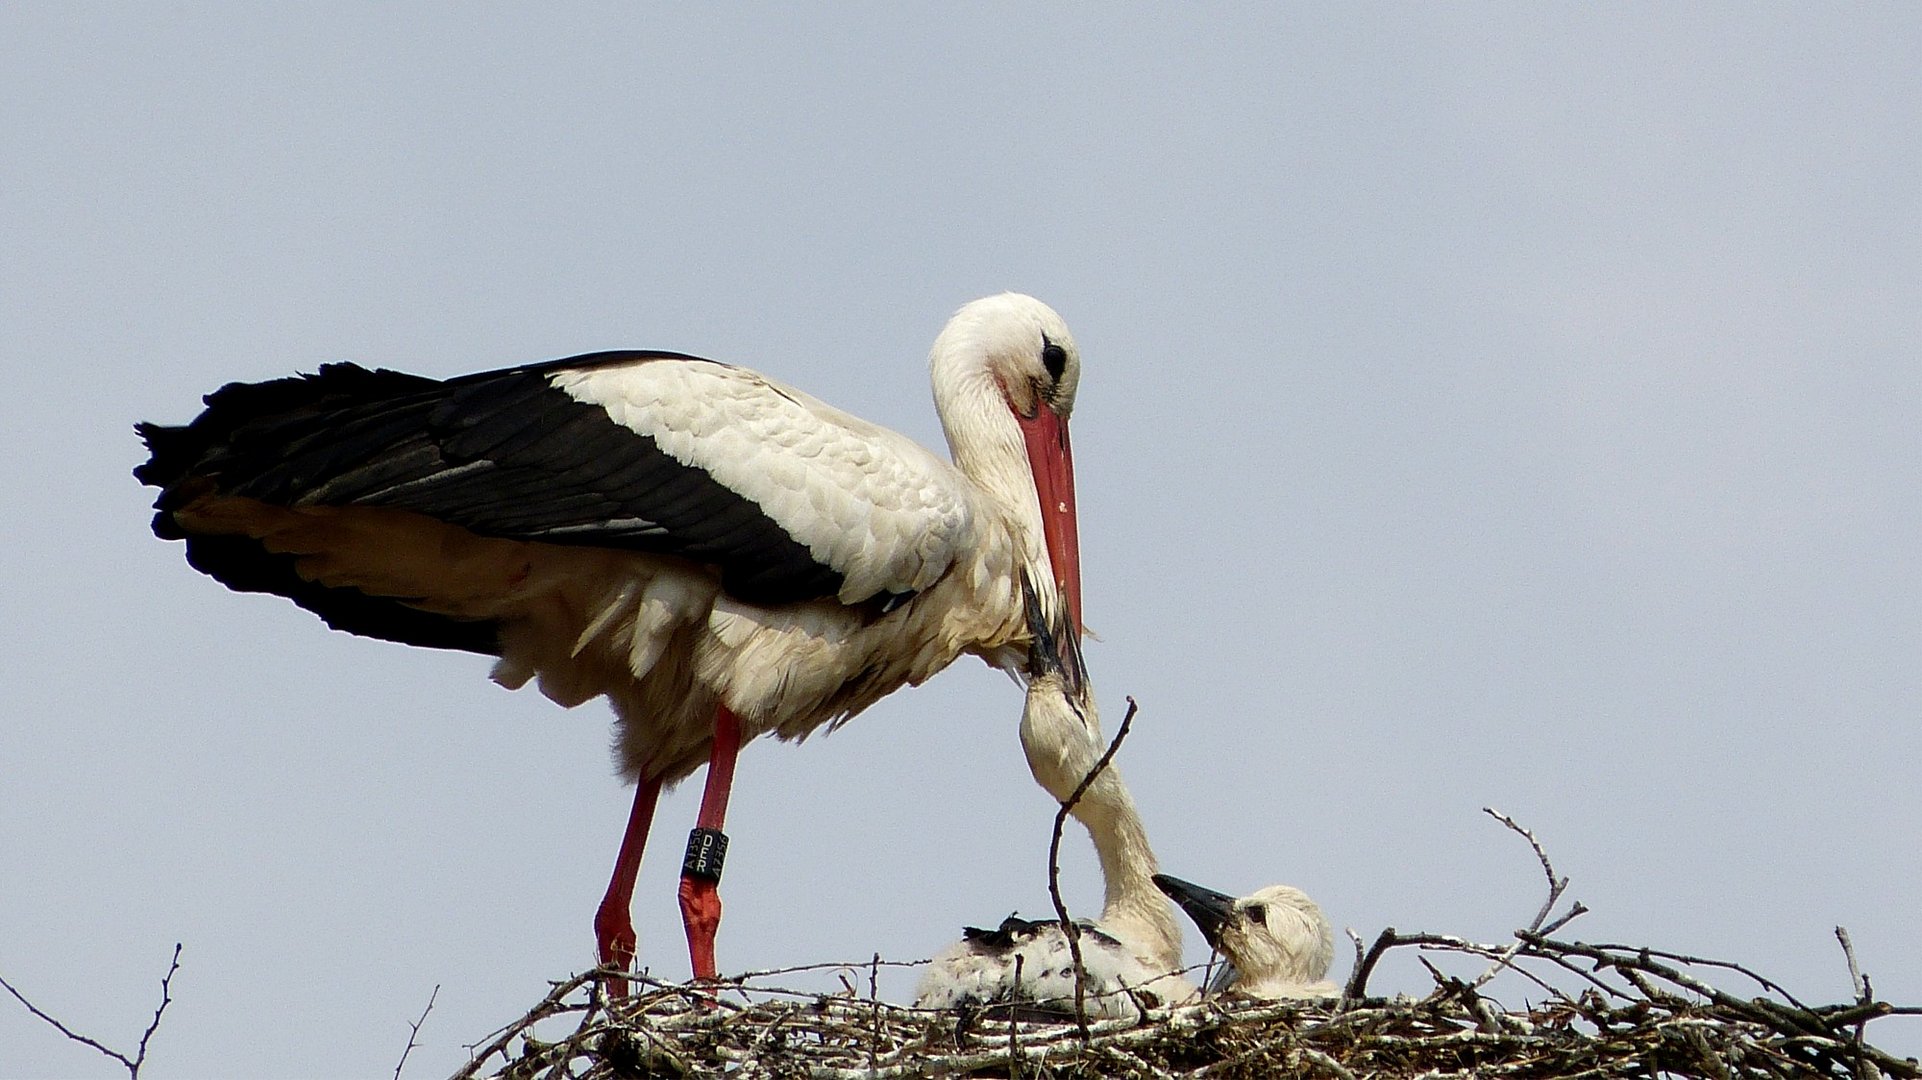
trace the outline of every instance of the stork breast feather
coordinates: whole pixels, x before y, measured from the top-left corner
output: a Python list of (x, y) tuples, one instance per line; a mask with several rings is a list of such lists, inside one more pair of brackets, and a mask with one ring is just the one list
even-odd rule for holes
[(662, 451), (684, 464), (697, 468), (756, 504), (819, 561), (843, 574), (842, 599), (856, 600), (882, 592), (916, 592), (930, 587), (973, 540), (974, 523), (968, 489), (951, 467), (913, 441), (740, 368), (705, 361), (655, 360), (628, 365), (559, 371), (551, 376), (552, 385), (580, 401), (599, 405), (618, 423), (652, 438)]

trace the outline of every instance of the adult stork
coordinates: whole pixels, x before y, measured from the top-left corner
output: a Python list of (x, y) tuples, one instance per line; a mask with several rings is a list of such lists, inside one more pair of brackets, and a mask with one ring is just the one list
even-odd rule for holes
[(1286, 885), (1271, 885), (1239, 899), (1165, 874), (1156, 874), (1155, 884), (1186, 911), (1208, 942), (1226, 961), (1209, 984), (1210, 993), (1228, 992), (1264, 999), (1338, 997), (1340, 990), (1325, 979), (1334, 958), (1333, 930), (1319, 905), (1299, 889)]
[(1008, 292), (964, 305), (935, 340), (930, 359), (935, 405), (952, 452), (952, 466), (912, 441), (743, 368), (669, 352), (604, 352), (443, 380), (333, 363), (314, 374), (220, 388), (186, 427), (137, 426), (151, 453), (134, 475), (160, 489), (153, 528), (160, 538), (185, 540), (189, 564), (236, 590), (279, 593), (341, 630), (404, 643), (497, 655), (492, 678), (511, 689), (531, 681), (563, 707), (606, 695), (616, 715), (618, 765), (638, 787), (613, 874), (594, 921), (601, 962), (625, 969), (635, 957), (631, 894), (659, 791), (708, 762), (705, 790), (678, 891), (695, 977), (713, 979), (726, 803), (740, 743), (766, 733), (794, 741), (825, 725), (832, 728), (904, 684), (918, 684), (966, 652), (1009, 670), (1023, 664), (1029, 641), (1023, 595), (1035, 589), (1068, 642), (1080, 629), (1078, 543), (1068, 423), (1079, 377), (1079, 354), (1060, 316), (1034, 298)]

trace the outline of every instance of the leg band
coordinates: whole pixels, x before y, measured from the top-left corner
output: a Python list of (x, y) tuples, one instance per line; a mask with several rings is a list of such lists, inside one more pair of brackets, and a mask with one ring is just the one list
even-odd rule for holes
[(683, 864), (683, 875), (718, 883), (721, 877), (728, 838), (720, 829), (696, 827), (690, 833)]

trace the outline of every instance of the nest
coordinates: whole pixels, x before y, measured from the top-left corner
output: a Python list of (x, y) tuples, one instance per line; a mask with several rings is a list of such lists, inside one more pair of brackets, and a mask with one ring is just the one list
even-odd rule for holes
[[(1147, 1012), (1144, 1020), (1009, 1020), (981, 1012), (918, 1009), (888, 1004), (856, 992), (812, 994), (755, 984), (807, 967), (750, 976), (716, 986), (676, 985), (636, 977), (632, 997), (609, 995), (610, 971), (591, 972), (557, 984), (541, 1003), (481, 1047), (455, 1080), (711, 1076), (867, 1080), (901, 1077), (1466, 1077), (1851, 1077), (1922, 1077), (1918, 1063), (1875, 1049), (1864, 1035), (1870, 1019), (1921, 1010), (1869, 1000), (1811, 1008), (1736, 965), (1635, 948), (1556, 941), (1533, 933), (1502, 949), (1434, 935), (1400, 935), (1390, 930), (1358, 964), (1347, 995), (1337, 1000), (1276, 1002), (1223, 998)], [(1446, 975), (1426, 958), (1434, 952), (1481, 958), (1542, 988), (1541, 1004), (1509, 1011), (1481, 992), (1485, 980)], [(1435, 984), (1426, 996), (1385, 999), (1359, 993), (1380, 954), (1397, 947), (1418, 948)], [(1705, 967), (1738, 972), (1764, 985), (1764, 995), (1745, 999), (1712, 987), (1694, 972)], [(821, 966), (862, 971), (883, 966), (873, 964)], [(1556, 976), (1575, 985), (1558, 990)]]
[[(884, 961), (757, 971), (720, 984), (676, 985), (636, 975), (631, 997), (610, 993), (621, 973), (599, 969), (560, 983), (521, 1019), (490, 1036), (453, 1080), (529, 1080), (725, 1076), (742, 1079), (883, 1080), (899, 1077), (1309, 1077), (1313, 1078), (1592, 1077), (1922, 1079), (1922, 1063), (1877, 1049), (1866, 1039), (1869, 1021), (1892, 1015), (1922, 1016), (1922, 1009), (1877, 1001), (1844, 928), (1835, 928), (1855, 992), (1853, 1002), (1811, 1006), (1743, 965), (1636, 946), (1562, 940), (1553, 936), (1589, 910), (1578, 901), (1556, 912), (1570, 881), (1558, 875), (1536, 835), (1497, 809), (1483, 811), (1528, 843), (1547, 881), (1547, 896), (1528, 925), (1499, 947), (1454, 937), (1383, 930), (1366, 950), (1352, 932), (1356, 966), (1340, 998), (1275, 1002), (1221, 997), (1165, 1009), (1143, 999), (1135, 1018), (1093, 1021), (1070, 1002), (1064, 1019), (995, 1015), (995, 1011), (918, 1009), (880, 1002), (877, 976)], [(1434, 985), (1424, 996), (1370, 997), (1367, 982), (1382, 957), (1395, 949), (1416, 950)], [(1069, 921), (1058, 890), (1058, 850), (1065, 815), (1127, 736), (1133, 701), (1114, 742), (1055, 817), (1048, 886), (1060, 918)], [(838, 971), (843, 993), (806, 993), (768, 985), (775, 976)], [(1509, 1010), (1483, 991), (1497, 977), (1528, 986), (1539, 1003)], [(1481, 965), (1473, 979), (1445, 973), (1430, 956)], [(1728, 975), (1746, 980), (1759, 995), (1741, 998), (1710, 981)], [(869, 971), (865, 999), (847, 975)]]
[[(632, 997), (608, 992), (618, 973), (596, 970), (555, 985), (542, 1003), (483, 1043), (454, 1080), (728, 1076), (741, 1079), (882, 1080), (898, 1077), (1310, 1077), (1314, 1078), (1591, 1077), (1922, 1079), (1922, 1064), (1877, 1049), (1866, 1039), (1869, 1021), (1892, 1015), (1922, 1016), (1922, 1009), (1877, 1001), (1844, 929), (1835, 929), (1856, 994), (1853, 1002), (1811, 1006), (1743, 965), (1642, 947), (1563, 940), (1553, 936), (1589, 909), (1577, 901), (1555, 913), (1567, 887), (1534, 834), (1497, 810), (1483, 811), (1529, 843), (1547, 881), (1547, 898), (1528, 925), (1501, 947), (1450, 936), (1382, 931), (1367, 950), (1354, 935), (1355, 967), (1340, 999), (1274, 1002), (1223, 997), (1171, 1008), (1148, 1007), (1126, 1020), (1061, 1019), (1008, 1018), (991, 1012), (907, 1008), (878, 1000), (878, 975), (884, 961), (758, 971), (718, 985), (675, 985), (635, 976)], [(1370, 997), (1366, 985), (1383, 955), (1413, 949), (1434, 983), (1424, 996)], [(820, 970), (840, 973), (843, 993), (822, 994), (779, 989), (768, 979)], [(1508, 1010), (1484, 991), (1496, 978), (1523, 985), (1539, 1003)], [(1057, 816), (1049, 869), (1050, 889), (1062, 921), (1055, 856), (1070, 799)], [(1745, 980), (1759, 996), (1739, 997), (1710, 981), (1731, 976)], [(1431, 958), (1481, 968), (1471, 979), (1446, 973)], [(1090, 778), (1110, 759), (1129, 727), (1127, 720)], [(869, 972), (865, 998), (847, 976)]]

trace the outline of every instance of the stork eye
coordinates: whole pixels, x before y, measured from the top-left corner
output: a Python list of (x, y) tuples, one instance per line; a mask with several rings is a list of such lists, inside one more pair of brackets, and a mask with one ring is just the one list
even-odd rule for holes
[(1044, 346), (1041, 353), (1042, 361), (1052, 379), (1058, 382), (1062, 376), (1067, 360), (1067, 355), (1062, 347), (1048, 340), (1044, 334)]
[(1253, 903), (1242, 909), (1251, 921), (1264, 924), (1266, 920), (1266, 905), (1261, 903)]

